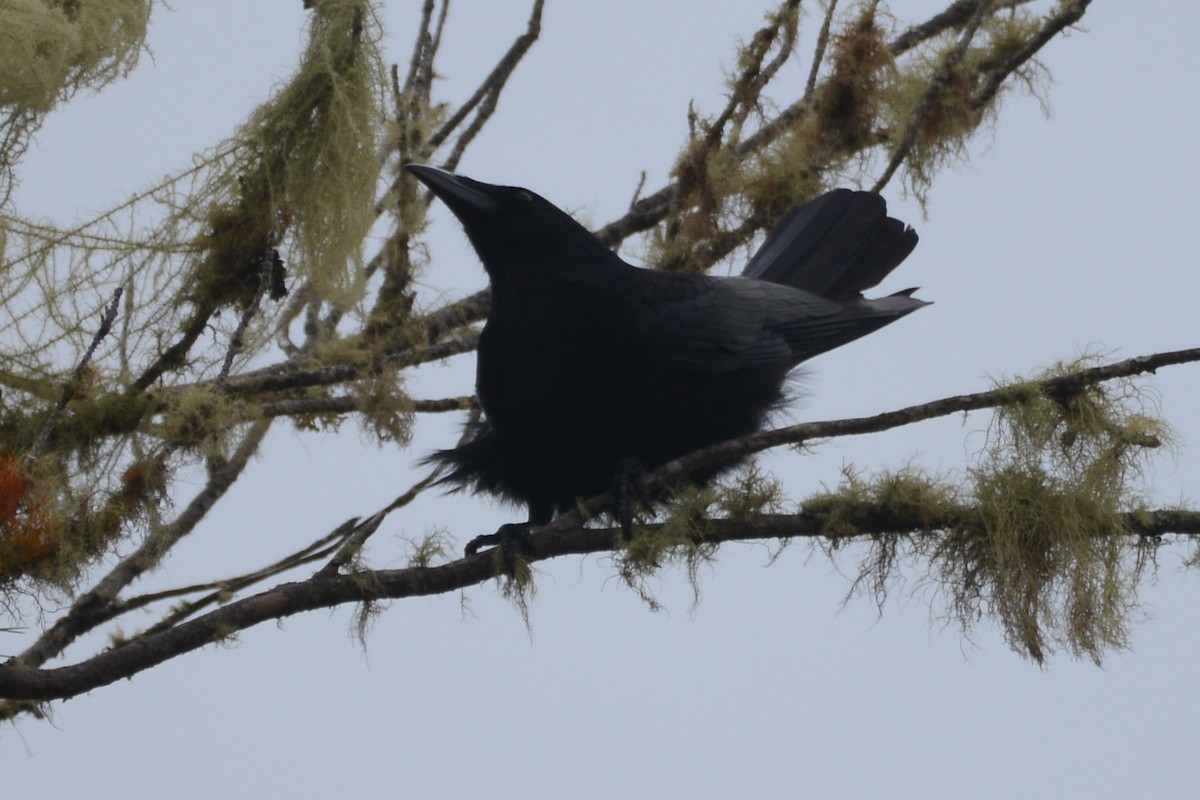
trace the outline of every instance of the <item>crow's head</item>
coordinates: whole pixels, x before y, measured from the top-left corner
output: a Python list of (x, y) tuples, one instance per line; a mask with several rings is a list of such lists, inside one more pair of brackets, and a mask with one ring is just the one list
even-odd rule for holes
[(565, 212), (535, 193), (523, 188), (488, 184), (429, 166), (410, 164), (406, 168), (444, 202), (462, 224), (468, 237), (493, 280), (515, 276), (550, 278), (556, 273), (559, 278), (584, 254), (594, 250), (604, 251), (607, 257), (615, 257), (586, 229)]

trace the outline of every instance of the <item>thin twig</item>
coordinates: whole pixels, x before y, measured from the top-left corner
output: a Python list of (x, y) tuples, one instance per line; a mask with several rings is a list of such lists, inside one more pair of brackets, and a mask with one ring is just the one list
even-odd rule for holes
[(829, 0), (819, 34), (804, 92), (802, 96), (802, 102), (810, 103), (814, 96), (819, 73), (827, 51), (832, 23), (837, 5), (837, 0)]
[(361, 550), (368, 538), (376, 532), (386, 516), (386, 512), (381, 512), (373, 515), (357, 523), (333, 554), (331, 559), (319, 570), (314, 574), (314, 578), (321, 578), (330, 577), (339, 573), (344, 567), (350, 563)]
[(103, 313), (99, 327), (68, 381), (63, 387), (60, 398), (46, 419), (26, 452), (25, 459), (26, 463), (31, 462), (45, 445), (57, 423), (59, 417), (70, 401), (79, 394), (86, 370), (97, 348), (111, 330), (117, 314), (123, 287), (117, 287)]
[(143, 391), (148, 388), (166, 372), (183, 364), (189, 351), (206, 328), (218, 308), (217, 304), (210, 301), (204, 301), (196, 306), (190, 318), (184, 323), (179, 339), (160, 354), (131, 385), (134, 390)]
[(367, 539), (376, 532), (387, 515), (408, 505), (430, 486), (434, 484), (439, 476), (441, 469), (436, 469), (415, 483), (406, 491), (397, 497), (385, 507), (361, 522), (347, 538), (330, 561), (313, 576), (317, 578), (329, 577), (338, 573), (351, 562), (364, 545)]
[[(465, 150), (476, 137), (496, 109), (501, 94), (513, 72), (540, 35), (542, 12), (545, 0), (535, 0), (525, 33), (520, 35), (468, 103), (476, 102), (475, 116), (463, 132), (459, 134), (450, 153), (443, 163), (445, 169), (452, 171), (456, 168)], [(436, 134), (429, 139), (432, 147), (439, 141)], [(442, 128), (449, 136), (448, 123)], [(454, 126), (461, 123), (461, 117)]]
[(186, 596), (201, 591), (208, 591), (206, 595), (171, 610), (167, 615), (150, 627), (131, 638), (131, 640), (155, 634), (194, 616), (207, 607), (226, 602), (236, 592), (293, 569), (328, 557), (357, 526), (359, 521), (355, 518), (347, 521), (325, 536), (302, 549), (263, 568), (234, 578), (138, 596), (114, 605), (114, 611), (119, 614), (173, 597)]
[(234, 359), (243, 347), (245, 333), (251, 321), (257, 312), (271, 280), (271, 273), (275, 266), (274, 259), (278, 257), (275, 250), (276, 232), (272, 229), (268, 234), (265, 248), (259, 259), (259, 278), (256, 292), (242, 314), (231, 338), (224, 357), (221, 369), (215, 381), (215, 386), (222, 387), (228, 378)]
[[(775, 15), (772, 23), (756, 32), (749, 45), (745, 46), (740, 60), (744, 63), (741, 73), (729, 92), (729, 98), (725, 107), (708, 126), (706, 137), (710, 146), (718, 145), (723, 135), (725, 126), (732, 120), (738, 126), (758, 104), (762, 91), (792, 54), (797, 31), (797, 10), (800, 0), (788, 0)], [(764, 65), (764, 61), (782, 32), (783, 37), (772, 60)]]

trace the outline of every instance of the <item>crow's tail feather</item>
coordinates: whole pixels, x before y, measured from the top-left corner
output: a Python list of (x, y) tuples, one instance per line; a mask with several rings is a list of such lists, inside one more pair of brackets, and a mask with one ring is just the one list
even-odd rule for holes
[(837, 188), (789, 211), (768, 235), (763, 244), (744, 270), (745, 276), (787, 285), (839, 301), (857, 300), (863, 290), (876, 285), (911, 253), (918, 240), (917, 232), (898, 220), (886, 216), (886, 202), (878, 194)]

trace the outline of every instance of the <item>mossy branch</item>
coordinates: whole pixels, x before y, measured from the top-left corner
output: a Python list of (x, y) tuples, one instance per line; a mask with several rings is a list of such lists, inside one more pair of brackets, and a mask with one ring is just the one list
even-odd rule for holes
[[(1085, 387), (1116, 379), (1155, 372), (1162, 367), (1200, 361), (1200, 347), (1141, 356), (1088, 368), (1074, 369), (1062, 374), (1014, 386), (1003, 386), (987, 391), (947, 397), (867, 417), (811, 422), (762, 431), (700, 450), (662, 466), (647, 477), (652, 486), (669, 485), (684, 478), (693, 471), (707, 465), (738, 459), (779, 446), (809, 444), (820, 439), (875, 433), (919, 422), (960, 413), (998, 407), (1021, 402), (1023, 394), (1065, 398)], [(584, 508), (594, 516), (607, 508), (608, 496), (587, 502)]]
[[(161, 539), (143, 544), (144, 556), (127, 560), (81, 600), (30, 649), (0, 668), (0, 697), (16, 700), (66, 697), (101, 686), (261, 622), (320, 607), (447, 592), (486, 581), (493, 576), (493, 555), (483, 553), (439, 566), (335, 574), (350, 561), (340, 554), (310, 580), (283, 585), (172, 626), (160, 627), (74, 666), (50, 670), (36, 669), (83, 633), (110, 619), (124, 607), (115, 595), (163, 552)], [(831, 546), (849, 537), (942, 535), (942, 553), (960, 553), (952, 558), (929, 550), (959, 577), (969, 564), (987, 563), (995, 602), (1016, 646), (1036, 661), (1045, 658), (1044, 601), (1013, 607), (1007, 575), (1003, 551), (980, 562), (979, 547), (998, 541), (984, 493), (998, 486), (996, 476), (1010, 467), (999, 464), (1000, 472), (981, 470), (974, 499), (963, 502), (944, 492), (940, 495), (890, 492), (810, 500), (802, 513), (786, 515), (739, 512), (722, 521), (688, 512), (687, 528), (672, 528), (675, 542), (681, 530), (709, 545), (723, 541), (820, 537)], [(810, 443), (814, 439), (874, 432), (927, 419), (984, 408), (1013, 407), (1044, 400), (1061, 409), (1064, 419), (1079, 424), (1080, 392), (1101, 382), (1151, 372), (1163, 366), (1200, 361), (1200, 348), (1137, 357), (973, 394), (956, 396), (865, 418), (806, 423), (743, 437), (672, 462), (647, 477), (652, 487), (677, 483), (691, 471), (711, 462), (741, 457), (782, 444)], [(527, 555), (530, 562), (571, 554), (611, 551), (620, 545), (617, 530), (585, 528), (584, 521), (605, 512), (611, 499), (601, 495), (535, 532)], [(1180, 509), (1120, 510), (1113, 507), (1110, 518), (1084, 516), (1081, 539), (1133, 536), (1149, 539), (1169, 534), (1200, 535), (1200, 513)], [(1103, 647), (1121, 643), (1122, 624), (1096, 630), (1088, 620), (1112, 621), (1113, 611), (1079, 610), (1092, 594), (1087, 585), (1074, 589), (1078, 614), (1064, 634), (1070, 647), (1096, 658)], [(365, 518), (371, 523), (337, 541), (363, 543), (388, 513), (407, 504), (431, 479), (426, 478), (384, 509)], [(1134, 449), (1158, 446), (1145, 436), (1124, 437), (1107, 422), (1092, 423), (1092, 430)], [(978, 612), (977, 584), (966, 579), (963, 591), (954, 593), (955, 605), (965, 616)], [(1078, 508), (1070, 487), (1058, 490), (1043, 477), (1034, 488), (1066, 498), (1067, 509)], [(203, 512), (188, 510), (173, 524), (170, 536), (184, 535)], [(251, 436), (229, 468), (240, 470), (256, 443)], [(215, 475), (202, 505), (228, 485), (228, 476)], [(172, 623), (219, 599), (216, 593), (174, 618)], [(1050, 446), (1071, 449), (1075, 441), (1064, 435), (1050, 440)], [(1107, 453), (1092, 451), (1091, 462), (1103, 465)], [(1036, 548), (1065, 546), (1051, 539)], [(1109, 600), (1119, 605), (1129, 601), (1119, 594)], [(889, 556), (874, 560), (887, 566), (895, 560)]]
[[(883, 189), (911, 152), (925, 122), (926, 116), (949, 81), (953, 73), (965, 56), (970, 45), (992, 5), (990, 0), (978, 0), (975, 11), (965, 26), (955, 47), (946, 55), (932, 78), (909, 120), (903, 137), (894, 150), (885, 169), (870, 190), (877, 193)], [(1038, 49), (1034, 48), (1025, 58), (1030, 58)]]
[[(321, 577), (282, 585), (229, 604), (200, 617), (119, 646), (74, 665), (50, 669), (37, 669), (12, 661), (0, 666), (0, 697), (9, 700), (48, 700), (72, 697), (127, 678), (170, 659), (229, 637), (231, 633), (303, 612), (350, 603), (444, 594), (484, 583), (494, 578), (492, 553), (486, 552), (438, 566), (383, 570)], [(726, 542), (827, 536), (818, 517), (810, 514), (762, 516), (744, 521), (710, 520), (705, 525), (701, 540), (707, 544)], [(561, 556), (610, 552), (618, 546), (621, 535), (618, 529), (592, 529), (575, 526), (537, 537), (528, 558), (531, 563)], [(1200, 514), (1171, 511), (1130, 518), (1131, 530), (1166, 532), (1167, 528), (1181, 527), (1180, 533), (1200, 535)], [(874, 532), (865, 527), (854, 535), (887, 534), (890, 526), (877, 524)], [(864, 509), (864, 519), (874, 516)]]
[(1029, 38), (1025, 43), (991, 71), (984, 83), (971, 99), (972, 104), (977, 110), (988, 106), (996, 96), (1007, 79), (1035, 56), (1037, 52), (1057, 35), (1080, 20), (1090, 5), (1092, 0), (1075, 0), (1071, 2), (1061, 3), (1047, 18), (1037, 33)]
[(91, 589), (79, 596), (67, 613), (56, 621), (35, 643), (10, 661), (31, 666), (37, 666), (58, 655), (78, 637), (113, 618), (121, 610), (116, 601), (117, 595), (138, 577), (154, 566), (182, 538), (190, 533), (239, 477), (265, 437), (270, 425), (270, 420), (251, 426), (231, 458), (211, 465), (209, 480), (205, 486), (170, 524), (151, 531), (146, 540), (131, 554), (127, 556)]

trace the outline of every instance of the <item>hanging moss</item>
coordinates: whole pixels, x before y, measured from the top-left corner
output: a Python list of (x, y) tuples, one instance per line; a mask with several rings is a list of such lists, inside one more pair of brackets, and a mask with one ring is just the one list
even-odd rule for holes
[(950, 480), (909, 465), (897, 470), (884, 472), (875, 476), (865, 476), (850, 466), (844, 467), (842, 482), (834, 489), (821, 492), (804, 500), (801, 511), (818, 519), (823, 535), (821, 546), (831, 560), (850, 541), (859, 540), (866, 531), (869, 538), (866, 553), (859, 559), (857, 572), (847, 593), (847, 599), (862, 593), (872, 598), (881, 613), (893, 586), (904, 580), (900, 568), (905, 550), (921, 550), (925, 537), (937, 530), (952, 531), (967, 514), (960, 487)]
[(0, 202), (6, 199), (11, 186), (11, 173), (32, 135), (40, 125), (44, 115), (62, 101), (83, 89), (97, 90), (128, 73), (134, 67), (143, 48), (152, 0), (57, 0), (0, 0), (0, 20), (4, 21), (0, 39)]
[(4, 21), (3, 45), (0, 49), (0, 107), (43, 112), (81, 89), (97, 89), (126, 74), (136, 63), (144, 41), (152, 3), (147, 0), (89, 0), (85, 2), (54, 2), (50, 0), (0, 0), (0, 16)]
[[(211, 208), (207, 227), (199, 243), (203, 254), (193, 300), (244, 304), (257, 287), (265, 259), (272, 259), (273, 242), (290, 244), (288, 269), (305, 277), (319, 298), (345, 309), (358, 300), (364, 289), (362, 244), (375, 218), (374, 201), (380, 169), (379, 136), (383, 120), (382, 102), (385, 76), (379, 51), (380, 31), (372, 5), (354, 0), (327, 0), (314, 7), (308, 45), (297, 74), (249, 119), (237, 135), (243, 154), (228, 177), (230, 202)], [(266, 263), (272, 287), (281, 290), (283, 264)]]
[(824, 534), (835, 547), (840, 540), (858, 535), (864, 530), (876, 531), (885, 526), (895, 534), (928, 531), (932, 522), (954, 519), (961, 507), (961, 494), (955, 486), (946, 480), (910, 466), (899, 470), (884, 472), (876, 476), (866, 477), (849, 467), (843, 469), (843, 481), (833, 490), (824, 491), (809, 497), (802, 503), (802, 512), (816, 516)]
[[(1122, 514), (1143, 505), (1135, 486), (1150, 452), (1171, 442), (1171, 429), (1147, 410), (1151, 401), (1130, 379), (1084, 385), (1052, 395), (1040, 393), (1003, 407), (998, 414), (983, 461), (970, 473), (982, 532), (986, 535), (981, 548), (959, 564), (977, 574), (983, 573), (990, 587), (986, 600), (999, 619), (1013, 648), (1040, 663), (1059, 645), (1099, 663), (1104, 651), (1128, 646), (1128, 624), (1138, 608), (1135, 591), (1144, 561), (1129, 557), (1131, 538), (1126, 536)], [(1088, 359), (1056, 366), (1046, 375), (1069, 375), (1090, 364)]]
[(356, 401), (356, 406), (359, 413), (363, 432), (379, 445), (391, 442), (405, 447), (410, 443), (415, 416), (412, 398), (403, 388), (403, 376), (395, 372), (375, 371), (369, 373), (351, 385), (350, 390)]
[(947, 615), (968, 633), (984, 616), (997, 621), (1012, 649), (1041, 664), (1059, 648), (1099, 663), (1107, 652), (1128, 646), (1129, 628), (1139, 609), (1136, 592), (1147, 562), (1141, 549), (1147, 542), (1127, 530), (1124, 516), (1143, 507), (1138, 483), (1150, 452), (1170, 444), (1171, 430), (1153, 414), (1153, 399), (1130, 379), (1083, 385), (1048, 394), (1040, 387), (1040, 379), (1070, 375), (1095, 362), (1085, 359), (1053, 367), (1037, 380), (1008, 383), (1009, 401), (997, 410), (985, 450), (962, 482), (909, 468), (868, 478), (848, 471), (839, 487), (805, 500), (803, 511), (820, 519), (830, 556), (848, 539), (870, 532), (868, 551), (861, 559), (851, 592), (867, 591), (880, 607), (902, 575), (899, 566), (906, 550), (930, 570), (917, 583), (931, 582), (943, 592)]
[(197, 266), (197, 280), (190, 300), (201, 308), (217, 308), (231, 304), (243, 310), (251, 304), (265, 281), (266, 295), (277, 301), (285, 296), (287, 271), (275, 245), (288, 227), (288, 216), (274, 208), (268, 189), (260, 182), (252, 184), (242, 180), (237, 198), (231, 205), (216, 205), (210, 208), (206, 228), (198, 243), (204, 255)]
[(0, 591), (6, 592), (19, 580), (68, 591), (86, 567), (112, 548), (133, 521), (143, 521), (166, 500), (168, 469), (162, 459), (146, 457), (128, 466), (121, 474), (119, 488), (113, 491), (94, 490), (76, 497), (69, 491), (64, 467), (54, 458), (22, 459), (6, 448), (0, 446)]
[(201, 454), (208, 458), (221, 460), (227, 457), (226, 451), (230, 437), (236, 432), (238, 425), (254, 419), (260, 408), (209, 386), (196, 386), (171, 394), (160, 413), (159, 422), (154, 432), (162, 440), (171, 442), (187, 451)]
[(0, 587), (31, 572), (44, 570), (55, 561), (59, 548), (58, 537), (63, 521), (55, 512), (46, 485), (14, 452), (5, 447), (0, 447)]
[(752, 521), (757, 515), (780, 512), (783, 500), (782, 488), (774, 477), (763, 472), (752, 461), (714, 486), (682, 485), (668, 498), (662, 510), (666, 519), (662, 525), (643, 528), (636, 525), (632, 534), (615, 555), (618, 577), (645, 601), (651, 609), (658, 610), (660, 606), (648, 584), (648, 579), (660, 573), (664, 568), (682, 566), (696, 603), (700, 600), (700, 570), (715, 561), (720, 545), (705, 538), (709, 520), (722, 518), (732, 521)]

